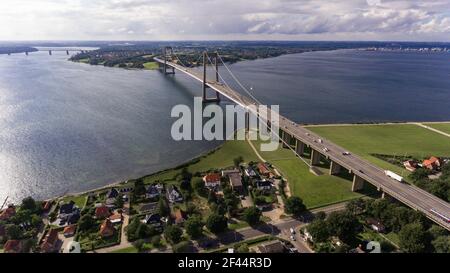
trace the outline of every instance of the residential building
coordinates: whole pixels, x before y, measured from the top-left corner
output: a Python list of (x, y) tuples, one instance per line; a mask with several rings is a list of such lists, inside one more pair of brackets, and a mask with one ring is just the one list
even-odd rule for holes
[(76, 225), (72, 224), (73, 225), (66, 226), (63, 231), (63, 235), (66, 237), (71, 237), (75, 235), (76, 229)]
[(271, 173), (269, 169), (267, 168), (266, 164), (260, 162), (260, 163), (257, 164), (257, 167), (260, 175), (268, 177), (269, 175), (270, 177), (270, 173)]
[(121, 214), (117, 213), (114, 214), (110, 216), (109, 217), (109, 221), (110, 219), (111, 223), (116, 224), (121, 223), (123, 218)]
[(106, 206), (102, 205), (104, 206), (97, 207), (95, 210), (95, 217), (98, 219), (103, 219), (108, 218), (111, 214), (110, 209)]
[(179, 225), (184, 223), (187, 218), (187, 216), (185, 212), (180, 209), (177, 209), (174, 213), (173, 217), (174, 219), (175, 224)]
[(115, 232), (115, 230), (114, 226), (111, 221), (107, 218), (108, 219), (105, 219), (101, 225), (99, 233), (101, 237), (102, 236), (104, 238), (113, 236)]
[(417, 162), (416, 162), (412, 160), (406, 160), (408, 161), (404, 161), (403, 164), (406, 169), (412, 172), (416, 170), (419, 167)]
[(219, 186), (220, 186), (221, 179), (221, 175), (218, 173), (209, 173), (203, 177), (203, 181), (205, 182), (205, 187), (212, 189), (216, 188)]
[(113, 187), (114, 188), (109, 189), (106, 195), (107, 200), (108, 199), (110, 198), (114, 199), (118, 197), (116, 196), (119, 196), (119, 191)]
[(41, 252), (45, 253), (49, 253), (56, 252), (59, 250), (59, 245), (60, 241), (58, 237), (58, 233), (57, 229), (50, 229), (46, 235), (40, 247), (41, 248)]
[(160, 192), (156, 186), (157, 185), (149, 185), (151, 186), (147, 187), (145, 197), (148, 199), (152, 199), (158, 197), (160, 194)]
[(183, 198), (180, 192), (176, 186), (172, 185), (168, 187), (167, 195), (168, 201), (172, 203), (181, 202), (183, 201)]
[(257, 177), (257, 174), (254, 169), (250, 166), (249, 165), (246, 169), (245, 167), (245, 175), (246, 175), (251, 178)]
[(271, 241), (264, 243), (260, 244), (258, 247), (259, 252), (262, 253), (283, 253), (285, 250), (285, 246), (278, 240), (273, 240), (275, 241)]
[(228, 176), (231, 188), (235, 191), (242, 195), (244, 191), (241, 174), (239, 172), (237, 173), (232, 173), (228, 174)]
[(147, 214), (143, 220), (141, 221), (144, 223), (150, 225), (157, 226), (161, 226), (162, 222), (161, 220), (161, 216), (159, 214), (155, 213), (153, 214)]
[(4, 253), (21, 253), (22, 251), (22, 244), (20, 240), (8, 240), (3, 246)]
[(70, 202), (60, 205), (59, 214), (62, 215), (71, 214), (76, 207), (75, 204), (75, 202), (71, 200)]
[(423, 161), (422, 165), (423, 167), (431, 170), (435, 170), (439, 168), (442, 164), (441, 160), (439, 158), (432, 156), (430, 158)]
[(273, 185), (270, 181), (266, 180), (259, 180), (254, 184), (256, 184), (256, 188), (263, 191), (270, 191), (272, 189)]
[(4, 221), (9, 219), (16, 214), (16, 210), (14, 205), (10, 205), (10, 206), (2, 211), (1, 210), (0, 216), (0, 220), (2, 220)]

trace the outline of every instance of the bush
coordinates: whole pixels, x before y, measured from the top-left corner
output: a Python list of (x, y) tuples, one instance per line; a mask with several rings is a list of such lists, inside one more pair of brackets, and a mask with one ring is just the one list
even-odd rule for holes
[(165, 238), (173, 244), (175, 244), (180, 243), (183, 232), (179, 227), (175, 225), (167, 226), (164, 232)]
[(225, 216), (217, 214), (218, 213), (214, 213), (210, 215), (207, 220), (206, 225), (209, 230), (214, 233), (219, 233), (225, 231), (225, 230), (227, 227), (227, 219)]

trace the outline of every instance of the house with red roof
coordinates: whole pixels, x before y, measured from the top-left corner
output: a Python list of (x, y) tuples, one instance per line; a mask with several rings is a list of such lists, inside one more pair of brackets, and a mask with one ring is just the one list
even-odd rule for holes
[(257, 164), (258, 172), (259, 170), (260, 175), (266, 176), (270, 176), (271, 172), (270, 171), (265, 164), (260, 162), (260, 163)]
[(187, 216), (185, 212), (180, 209), (178, 209), (174, 212), (173, 216), (175, 224), (180, 225), (184, 223), (187, 218)]
[(214, 188), (219, 186), (221, 181), (221, 175), (218, 173), (209, 173), (203, 177), (203, 181), (205, 182), (205, 186), (209, 188)]
[(0, 220), (2, 220), (4, 221), (9, 219), (16, 214), (16, 210), (14, 206), (15, 205), (11, 205), (7, 208), (0, 212)]
[(20, 240), (9, 240), (3, 245), (4, 253), (18, 253), (22, 252), (22, 244)]
[(431, 170), (435, 170), (439, 168), (442, 164), (441, 160), (439, 158), (432, 156), (430, 158), (423, 161), (422, 165), (423, 167)]
[(71, 237), (75, 235), (76, 229), (76, 225), (73, 224), (73, 225), (66, 226), (63, 231), (64, 236), (67, 238), (67, 237)]
[(99, 233), (103, 238), (110, 237), (115, 234), (115, 230), (114, 226), (111, 221), (107, 218), (101, 225)]
[(95, 210), (95, 217), (98, 219), (103, 219), (108, 218), (111, 214), (110, 210), (107, 206), (103, 205), (98, 207)]
[(46, 253), (59, 252), (60, 240), (58, 236), (58, 232), (57, 229), (50, 229), (46, 235), (40, 247), (41, 248), (41, 252)]

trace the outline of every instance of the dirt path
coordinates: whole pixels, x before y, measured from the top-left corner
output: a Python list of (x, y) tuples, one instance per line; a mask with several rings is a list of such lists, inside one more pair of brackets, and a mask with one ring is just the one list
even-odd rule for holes
[(448, 137), (450, 137), (450, 134), (444, 132), (439, 130), (426, 125), (422, 123), (413, 123), (416, 125), (421, 127), (432, 131), (445, 136)]

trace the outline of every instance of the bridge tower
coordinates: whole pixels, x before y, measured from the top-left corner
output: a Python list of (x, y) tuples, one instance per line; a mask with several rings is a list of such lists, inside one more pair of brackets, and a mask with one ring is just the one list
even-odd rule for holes
[(216, 92), (216, 96), (212, 98), (207, 98), (206, 93), (206, 89), (210, 87), (207, 84), (207, 73), (208, 57), (211, 57), (209, 58), (213, 63), (215, 67), (215, 81), (219, 83), (218, 64), (218, 53), (216, 52), (208, 54), (205, 50), (203, 53), (203, 71), (202, 92), (203, 103), (214, 102), (218, 102), (220, 101), (220, 97), (218, 92)]
[[(165, 46), (163, 49), (164, 62), (163, 71), (164, 69), (164, 74), (175, 74), (175, 68), (167, 65), (167, 61), (171, 59), (173, 54), (173, 48), (170, 46)], [(171, 69), (171, 71), (167, 71), (170, 69)]]

